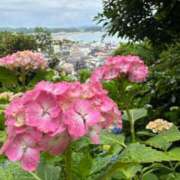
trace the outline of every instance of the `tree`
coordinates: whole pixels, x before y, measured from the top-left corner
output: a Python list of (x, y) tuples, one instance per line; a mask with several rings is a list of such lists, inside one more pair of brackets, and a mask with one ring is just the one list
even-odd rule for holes
[(107, 31), (109, 35), (113, 35), (117, 34), (118, 37), (123, 37), (128, 38), (135, 41), (147, 39), (151, 40), (152, 44), (161, 45), (165, 43), (173, 42), (180, 38), (180, 1), (178, 0), (103, 0), (103, 10), (101, 14), (100, 12), (96, 18), (95, 18), (99, 23), (103, 23), (103, 25)]
[(41, 27), (37, 27), (36, 29), (35, 27), (34, 34), (34, 35), (36, 39), (38, 46), (38, 48), (43, 52), (47, 52), (45, 53), (51, 54), (53, 50), (52, 45), (52, 38), (51, 33), (47, 30)]
[(37, 44), (35, 39), (33, 35), (26, 35), (22, 33), (18, 33), (4, 32), (0, 32), (0, 57), (17, 52), (17, 51), (30, 50), (36, 50), (37, 48)]

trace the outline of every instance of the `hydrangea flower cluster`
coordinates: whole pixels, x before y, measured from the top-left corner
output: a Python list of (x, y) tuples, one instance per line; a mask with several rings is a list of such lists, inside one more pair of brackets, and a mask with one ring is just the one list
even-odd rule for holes
[(151, 121), (147, 124), (146, 129), (148, 129), (152, 130), (153, 133), (159, 133), (169, 129), (173, 126), (173, 123), (171, 123), (163, 119), (157, 119), (153, 121)]
[(113, 124), (122, 129), (121, 113), (118, 109), (117, 105), (107, 96), (107, 92), (103, 89), (100, 83), (96, 82), (90, 82), (83, 84), (78, 82), (70, 83), (67, 82), (53, 83), (42, 81), (35, 86), (35, 88), (23, 94), (23, 96), (14, 99), (5, 111), (8, 137), (5, 143), (1, 149), (1, 153), (4, 153), (12, 161), (20, 161), (22, 168), (27, 171), (33, 171), (37, 168), (39, 161), (41, 152), (49, 152), (50, 154), (57, 155), (63, 153), (71, 142), (79, 139), (84, 136), (89, 136), (93, 144), (99, 144), (99, 134), (102, 129), (110, 127)]
[(115, 79), (122, 76), (127, 76), (128, 79), (132, 82), (137, 82), (137, 83), (145, 81), (148, 75), (148, 68), (144, 63), (138, 56), (133, 56), (129, 55), (127, 56), (114, 56), (108, 58), (104, 65), (100, 67), (95, 70), (91, 77), (91, 81), (97, 81), (110, 80)]
[(31, 51), (27, 50), (25, 51), (20, 51), (11, 55), (6, 56), (2, 58), (0, 58), (0, 66), (4, 67), (11, 70), (17, 70), (19, 68), (26, 70), (30, 70), (43, 69), (46, 67), (47, 67), (47, 61), (46, 61), (41, 53), (35, 53)]

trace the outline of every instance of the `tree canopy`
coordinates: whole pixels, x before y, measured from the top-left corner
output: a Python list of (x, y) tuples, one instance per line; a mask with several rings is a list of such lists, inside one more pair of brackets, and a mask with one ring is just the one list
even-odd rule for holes
[(99, 13), (96, 19), (99, 23), (103, 23), (103, 25), (107, 31), (109, 35), (113, 35), (117, 34), (118, 37), (123, 37), (128, 38), (135, 41), (147, 39), (151, 40), (151, 42), (158, 45), (161, 44), (173, 42), (180, 38), (180, 0), (130, 0), (132, 1), (126, 0), (103, 0), (103, 12)]
[(35, 28), (34, 32), (34, 36), (36, 40), (38, 48), (43, 52), (51, 53), (53, 51), (52, 46), (52, 39), (51, 32), (46, 29), (41, 27), (36, 27), (38, 28)]

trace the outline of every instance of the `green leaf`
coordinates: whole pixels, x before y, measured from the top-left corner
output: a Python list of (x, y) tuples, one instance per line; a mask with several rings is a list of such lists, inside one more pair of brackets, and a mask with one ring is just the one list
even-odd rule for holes
[(4, 110), (7, 106), (7, 104), (0, 104), (0, 110)]
[(180, 161), (180, 148), (178, 147), (174, 148), (172, 150), (168, 151), (168, 155), (173, 158), (174, 158), (175, 161), (178, 161), (176, 160)]
[(60, 171), (61, 171), (60, 167), (57, 167), (55, 166), (42, 163), (41, 162), (38, 168), (37, 173), (37, 174), (40, 179), (45, 180), (59, 180)]
[(176, 126), (173, 126), (173, 127), (166, 131), (164, 131), (161, 133), (151, 138), (146, 141), (145, 140), (145, 144), (150, 145), (150, 146), (164, 150), (166, 150), (170, 147), (173, 142), (178, 141), (180, 140), (180, 132)]
[(33, 175), (21, 169), (19, 165), (16, 163), (11, 163), (10, 161), (6, 161), (2, 164), (0, 164), (0, 180), (37, 180), (32, 176)]
[(154, 136), (154, 133), (144, 130), (145, 131), (138, 131), (136, 134), (140, 136), (150, 136), (150, 137)]
[(17, 78), (13, 72), (3, 67), (0, 67), (0, 82), (4, 83), (5, 84), (13, 84), (17, 83)]
[(163, 175), (160, 177), (160, 180), (180, 180), (180, 173), (171, 173)]
[(153, 149), (150, 147), (145, 146), (144, 144), (134, 143), (133, 144), (129, 144), (127, 148), (120, 154), (119, 159), (121, 163), (147, 163), (160, 162), (164, 161), (179, 160), (179, 158), (176, 158), (171, 156), (167, 153)]
[(0, 142), (4, 142), (6, 138), (6, 132), (4, 131), (0, 131)]
[(78, 171), (80, 171), (82, 176), (86, 177), (87, 176), (88, 176), (91, 170), (92, 164), (92, 158), (88, 152), (85, 154), (84, 155), (80, 161), (80, 163), (78, 165)]
[(7, 170), (5, 170), (2, 168), (0, 168), (0, 179), (13, 180), (14, 178), (13, 179), (13, 174)]
[(5, 120), (4, 111), (1, 111), (0, 109), (0, 130), (4, 130), (4, 126), (5, 126), (4, 122)]
[[(135, 121), (147, 116), (147, 110), (144, 108), (140, 108), (138, 109), (130, 109), (129, 111), (131, 115), (133, 121)], [(128, 117), (127, 113), (128, 112), (124, 111), (123, 118), (125, 120), (129, 120)]]
[[(179, 157), (176, 158), (176, 157), (164, 152), (153, 149), (150, 147), (148, 147), (143, 144), (138, 143), (134, 143), (128, 145), (117, 158), (114, 163), (108, 164), (110, 165), (107, 164), (108, 160), (109, 159), (106, 160), (107, 162), (105, 162), (106, 166), (104, 166), (105, 172), (101, 172), (103, 171), (101, 169), (100, 177), (108, 177), (112, 176), (115, 171), (122, 168), (126, 169), (126, 168), (130, 167), (130, 163), (132, 165), (131, 169), (127, 169), (127, 171), (123, 170), (124, 171), (124, 175), (128, 176), (132, 176), (133, 175), (141, 169), (141, 166), (138, 164), (146, 163), (150, 163), (168, 161), (178, 161), (179, 159)], [(135, 167), (134, 166), (135, 163), (137, 166), (137, 168)]]
[(82, 149), (78, 152), (76, 153), (75, 151), (73, 154), (72, 169), (74, 178), (74, 180), (76, 176), (79, 180), (83, 179), (81, 180), (83, 180), (87, 179), (87, 175), (88, 177), (90, 173), (92, 168), (93, 160), (88, 147), (83, 149)]
[(150, 174), (145, 174), (147, 175), (143, 176), (143, 180), (158, 180), (158, 178), (155, 174), (151, 173), (148, 173)]
[(94, 159), (93, 162), (91, 173), (92, 174), (99, 174), (101, 176), (102, 173), (111, 165), (114, 160), (115, 162), (117, 158), (120, 151), (126, 146), (124, 142), (125, 138), (123, 134), (120, 135), (116, 135), (105, 130), (100, 134), (100, 140), (101, 144), (106, 145), (110, 145), (111, 147), (109, 151), (108, 151), (104, 157), (100, 156)]
[[(112, 155), (107, 155), (109, 156), (103, 157), (105, 158), (99, 157), (94, 160), (93, 159), (93, 163), (91, 173), (93, 176), (91, 177), (96, 176), (94, 177), (102, 176), (102, 174), (106, 173), (107, 170), (112, 163)], [(97, 179), (97, 178), (91, 178), (93, 179)], [(98, 178), (98, 180), (99, 179), (101, 178)]]
[(108, 144), (112, 145), (114, 144), (124, 147), (126, 146), (124, 142), (125, 140), (125, 138), (123, 134), (117, 135), (114, 134), (107, 131), (102, 131), (104, 132), (101, 132), (100, 136), (100, 140), (101, 144)]
[(129, 163), (125, 164), (127, 163), (123, 163), (120, 165), (119, 163), (119, 167), (117, 171), (119, 171), (123, 173), (127, 180), (128, 179), (132, 179), (136, 174), (138, 172), (142, 169), (142, 165), (134, 163)]
[(113, 165), (112, 165), (106, 170), (101, 172), (101, 173), (98, 179), (111, 179), (111, 177), (120, 179), (132, 179), (137, 173), (137, 172), (141, 171), (141, 170), (143, 166), (139, 164), (135, 163), (117, 163)]

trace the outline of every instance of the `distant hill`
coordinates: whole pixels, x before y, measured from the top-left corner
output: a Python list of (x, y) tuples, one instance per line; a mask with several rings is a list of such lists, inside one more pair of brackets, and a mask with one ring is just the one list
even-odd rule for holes
[[(65, 32), (93, 32), (102, 31), (102, 27), (96, 26), (93, 26), (89, 27), (80, 27), (74, 28), (76, 27), (66, 28), (52, 28), (42, 27), (52, 33)], [(28, 28), (24, 27), (16, 28), (4, 27), (0, 27), (0, 32), (5, 31), (11, 32), (24, 33), (33, 33), (35, 29), (36, 28)]]

